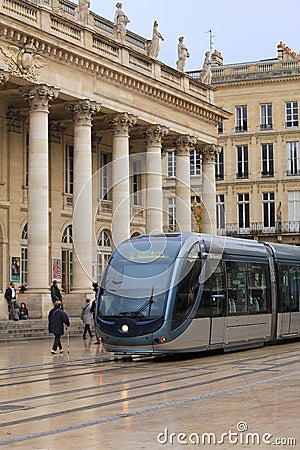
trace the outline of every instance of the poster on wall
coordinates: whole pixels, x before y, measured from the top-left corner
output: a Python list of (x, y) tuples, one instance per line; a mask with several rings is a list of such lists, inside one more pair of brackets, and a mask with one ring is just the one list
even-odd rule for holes
[(59, 282), (61, 282), (61, 260), (59, 259), (52, 259), (52, 280), (56, 280)]
[(20, 282), (20, 257), (11, 257), (10, 260), (10, 281), (19, 282)]

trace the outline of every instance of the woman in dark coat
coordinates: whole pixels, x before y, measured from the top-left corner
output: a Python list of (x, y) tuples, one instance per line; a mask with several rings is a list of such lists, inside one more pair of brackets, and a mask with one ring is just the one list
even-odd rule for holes
[(25, 303), (23, 302), (22, 302), (19, 309), (19, 319), (22, 320), (27, 320), (29, 316), (28, 314), (28, 310)]
[(58, 300), (62, 301), (62, 297), (59, 289), (57, 280), (53, 280), (51, 287), (51, 298), (53, 303)]
[(54, 307), (49, 313), (48, 319), (49, 323), (49, 333), (53, 333), (55, 337), (53, 345), (51, 352), (53, 354), (57, 354), (57, 348), (59, 348), (61, 354), (63, 353), (62, 346), (60, 339), (64, 332), (64, 323), (68, 327), (70, 324), (69, 319), (66, 313), (61, 308), (61, 302), (57, 300), (54, 304)]

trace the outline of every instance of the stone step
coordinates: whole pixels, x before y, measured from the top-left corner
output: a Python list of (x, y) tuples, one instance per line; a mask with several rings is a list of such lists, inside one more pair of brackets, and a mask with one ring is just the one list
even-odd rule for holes
[[(24, 321), (0, 321), (0, 342), (5, 342), (15, 340), (46, 338), (53, 337), (53, 335), (48, 332), (48, 319), (29, 319)], [(82, 335), (84, 327), (82, 321), (77, 317), (70, 317), (69, 336), (75, 336)], [(91, 328), (93, 331), (94, 327), (92, 324)]]

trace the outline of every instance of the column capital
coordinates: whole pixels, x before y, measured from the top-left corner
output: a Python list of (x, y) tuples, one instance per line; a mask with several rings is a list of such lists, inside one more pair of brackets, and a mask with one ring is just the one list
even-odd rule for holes
[(67, 128), (60, 124), (60, 122), (55, 121), (51, 121), (49, 125), (49, 138), (50, 142), (58, 143), (62, 143), (62, 138), (67, 129)]
[(215, 163), (216, 158), (216, 154), (220, 152), (222, 148), (220, 145), (213, 144), (202, 147), (200, 150), (201, 156), (202, 154), (202, 159), (204, 163), (207, 162)]
[(66, 105), (66, 109), (70, 111), (72, 115), (75, 125), (92, 125), (92, 118), (95, 114), (99, 112), (101, 107), (101, 103), (87, 99), (85, 99)]
[(5, 70), (0, 70), (0, 86), (1, 86), (8, 82), (9, 78), (9, 72), (3, 71)]
[(176, 154), (180, 156), (182, 155), (186, 155), (191, 149), (195, 148), (197, 142), (197, 138), (195, 136), (189, 135), (182, 135), (176, 139), (175, 144), (176, 150)]
[(137, 121), (137, 116), (133, 115), (135, 114), (125, 113), (127, 112), (116, 115), (107, 117), (106, 122), (108, 125), (112, 130), (113, 135), (128, 135), (130, 129), (135, 125)]
[(36, 86), (32, 87), (21, 90), (21, 93), (26, 100), (28, 101), (32, 111), (41, 111), (48, 112), (49, 104), (58, 96), (59, 90), (51, 86), (43, 84)]
[(142, 130), (142, 134), (145, 140), (146, 145), (149, 146), (161, 146), (162, 140), (163, 137), (167, 135), (169, 131), (168, 127), (164, 126), (165, 125), (155, 124), (157, 125), (152, 125)]
[(8, 112), (6, 116), (7, 122), (7, 131), (19, 133), (19, 135), (22, 131), (22, 125), (25, 121), (26, 120), (26, 116), (20, 113), (20, 110), (18, 110), (11, 108)]

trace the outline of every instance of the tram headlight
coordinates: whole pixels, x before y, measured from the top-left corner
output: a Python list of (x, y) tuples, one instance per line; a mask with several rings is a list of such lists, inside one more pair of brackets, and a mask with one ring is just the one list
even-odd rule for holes
[(123, 324), (121, 328), (122, 332), (124, 333), (128, 333), (129, 329), (128, 325), (124, 324)]

